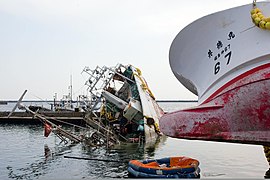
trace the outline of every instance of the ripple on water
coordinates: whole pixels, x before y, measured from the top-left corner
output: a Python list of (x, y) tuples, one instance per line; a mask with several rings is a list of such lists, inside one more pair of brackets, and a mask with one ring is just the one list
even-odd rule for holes
[[(127, 161), (133, 159), (158, 158), (173, 156), (187, 156), (200, 160), (201, 178), (263, 178), (265, 173), (269, 168), (264, 156), (263, 151), (261, 146), (210, 142), (181, 140), (170, 138), (165, 138), (156, 144), (146, 144), (146, 146), (140, 146), (136, 144), (124, 144), (109, 151), (103, 148), (95, 149), (82, 144), (66, 146), (62, 144), (59, 144), (59, 140), (52, 134), (47, 138), (43, 138), (43, 127), (39, 125), (0, 125), (0, 132), (1, 140), (0, 147), (1, 151), (0, 156), (0, 179), (38, 179), (36, 178), (48, 179), (55, 178), (66, 179), (100, 178), (114, 178), (127, 177)], [(79, 160), (63, 158), (66, 155), (71, 156), (103, 159), (122, 160), (122, 163)]]

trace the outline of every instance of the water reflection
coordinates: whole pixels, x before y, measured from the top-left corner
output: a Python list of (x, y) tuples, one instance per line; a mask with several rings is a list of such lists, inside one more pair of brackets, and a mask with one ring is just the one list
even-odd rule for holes
[[(8, 172), (8, 177), (12, 179), (32, 179), (41, 177), (46, 175), (51, 168), (63, 160), (66, 167), (69, 163), (74, 168), (81, 168), (85, 170), (83, 177), (116, 178), (128, 178), (127, 167), (128, 161), (132, 159), (136, 159), (153, 158), (155, 150), (158, 146), (161, 141), (160, 139), (155, 143), (145, 145), (141, 144), (122, 144), (117, 146), (113, 149), (99, 148), (94, 148), (83, 144), (63, 146), (55, 145), (55, 147), (51, 148), (46, 144), (44, 146), (44, 156), (38, 160), (32, 163), (27, 163), (25, 167), (17, 169), (10, 166), (7, 167)], [(84, 157), (108, 160), (118, 160), (121, 162), (106, 162), (91, 160), (63, 159), (64, 154), (68, 154), (71, 156)], [(84, 168), (81, 161), (86, 161), (86, 167)], [(72, 164), (76, 161), (77, 167)], [(77, 149), (80, 149), (77, 147), (81, 147), (81, 151)], [(163, 141), (166, 139), (164, 137)], [(75, 150), (73, 148), (74, 146)]]
[[(46, 138), (43, 137), (43, 127), (36, 125), (2, 125), (0, 128), (0, 134), (4, 142), (0, 145), (1, 149), (0, 160), (0, 179), (18, 179), (57, 178), (67, 178), (78, 179), (90, 177), (93, 178), (97, 177), (102, 178), (108, 177), (113, 178), (123, 178), (127, 177), (127, 169), (128, 161), (132, 159), (154, 158), (156, 148), (158, 148), (162, 141), (160, 139), (155, 142), (149, 143), (144, 145), (140, 144), (122, 144), (111, 149), (90, 147), (89, 145), (81, 144), (71, 144), (65, 145), (53, 134)], [(67, 154), (71, 156), (105, 159), (118, 160), (121, 162), (109, 162), (93, 161), (69, 159), (63, 157)]]
[[(154, 142), (143, 145), (139, 144), (122, 144), (111, 149), (101, 148), (95, 148), (82, 144), (75, 144), (67, 145), (59, 144), (60, 140), (52, 134), (47, 138), (43, 138), (43, 127), (32, 125), (0, 125), (0, 132), (1, 140), (0, 147), (1, 151), (0, 156), (0, 179), (38, 179), (36, 178), (51, 179), (53, 178), (60, 179), (104, 178), (126, 178), (128, 161), (132, 159), (147, 159), (182, 155), (194, 158), (200, 160), (201, 178), (234, 178), (236, 177), (243, 178), (247, 177), (252, 178), (269, 178), (270, 173), (269, 166), (265, 159), (265, 155), (261, 146), (243, 145), (224, 143), (218, 143), (182, 140), (169, 138), (161, 138)], [(64, 158), (65, 155), (78, 157), (82, 157), (115, 160), (119, 160), (122, 162), (107, 162), (70, 159)]]
[(31, 179), (40, 177), (45, 175), (50, 167), (50, 163), (56, 163), (54, 162), (61, 159), (58, 157), (71, 152), (70, 148), (75, 145), (63, 146), (56, 145), (54, 148), (56, 150), (52, 151), (46, 143), (44, 146), (44, 157), (40, 157), (39, 159), (32, 163), (26, 163), (27, 166), (22, 168), (18, 168), (18, 169), (11, 167), (13, 166), (8, 166), (6, 167), (9, 172), (8, 175), (9, 178), (14, 179)]
[[(127, 167), (129, 160), (134, 159), (139, 159), (152, 158), (154, 157), (156, 148), (158, 148), (160, 144), (166, 140), (166, 136), (158, 139), (157, 140), (147, 144), (145, 144), (123, 143), (117, 146), (112, 149), (106, 149), (102, 147), (100, 148), (95, 148), (88, 146), (82, 146), (82, 156), (94, 159), (100, 159), (98, 161), (92, 160), (88, 161), (88, 176), (92, 177), (109, 178), (127, 178), (128, 176)], [(121, 162), (106, 162), (110, 160), (117, 160)], [(101, 159), (107, 160), (105, 162), (99, 161)]]
[(6, 167), (9, 172), (8, 173), (8, 177), (12, 179), (31, 179), (36, 178), (42, 175), (46, 174), (46, 171), (48, 167), (47, 164), (47, 158), (46, 158), (39, 161), (37, 161), (30, 164), (28, 165), (27, 163), (27, 167), (23, 168), (21, 168), (17, 169), (12, 167), (13, 166), (8, 166)]
[(48, 160), (52, 155), (51, 151), (47, 144), (45, 144), (44, 147), (44, 152), (45, 162), (49, 161)]

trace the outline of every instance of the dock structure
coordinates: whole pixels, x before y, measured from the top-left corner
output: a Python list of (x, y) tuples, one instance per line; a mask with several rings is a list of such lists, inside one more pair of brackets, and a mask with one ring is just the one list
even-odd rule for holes
[[(50, 120), (54, 122), (57, 121), (58, 124), (72, 123), (73, 124), (80, 125), (84, 125), (85, 123), (84, 119), (85, 113), (86, 112), (72, 112), (66, 111), (60, 112), (62, 111), (56, 112), (57, 111), (53, 111), (51, 112), (38, 112), (41, 114), (47, 117), (50, 117)], [(13, 112), (11, 116), (9, 117), (7, 116), (11, 113), (7, 111), (5, 112), (0, 112), (0, 124), (3, 123), (22, 124), (36, 124), (40, 123), (39, 119), (29, 113), (24, 111), (22, 112)]]

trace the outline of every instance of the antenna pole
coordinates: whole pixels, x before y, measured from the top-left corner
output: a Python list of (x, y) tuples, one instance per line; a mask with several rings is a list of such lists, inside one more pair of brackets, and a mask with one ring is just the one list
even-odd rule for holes
[(71, 104), (72, 102), (72, 73), (70, 76), (70, 92)]

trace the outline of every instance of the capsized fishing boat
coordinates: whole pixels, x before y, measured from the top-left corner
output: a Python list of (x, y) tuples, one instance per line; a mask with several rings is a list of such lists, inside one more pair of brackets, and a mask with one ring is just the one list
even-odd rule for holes
[[(101, 67), (97, 66), (93, 71), (87, 67), (82, 71), (90, 76), (85, 83), (90, 94), (92, 101), (85, 108), (84, 121), (84, 125), (77, 125), (59, 120), (57, 118), (45, 116), (34, 109), (31, 109), (21, 103), (22, 100), (27, 91), (25, 90), (16, 105), (7, 117), (10, 117), (17, 107), (24, 109), (38, 119), (44, 124), (44, 134), (47, 138), (51, 132), (61, 139), (61, 142), (68, 143), (68, 142), (77, 143), (84, 142), (91, 146), (105, 146), (110, 147), (122, 142), (141, 143), (151, 143), (157, 140), (162, 134), (159, 129), (159, 118), (165, 113), (158, 105), (153, 94), (149, 88), (139, 69), (131, 65), (126, 66), (119, 64), (114, 67), (109, 67), (105, 66)], [(81, 131), (72, 132), (59, 125), (59, 123), (76, 128), (80, 129)]]
[(138, 160), (133, 160), (129, 161), (128, 168), (129, 175), (132, 177), (147, 178), (199, 178), (200, 174), (199, 161), (195, 159), (183, 156), (178, 156), (180, 157), (172, 157), (157, 159), (148, 159), (140, 161)]
[(232, 142), (253, 144), (270, 145), (270, 46), (270, 19), (264, 16), (270, 16), (270, 1), (254, 3), (229, 9), (208, 15), (193, 22), (180, 31), (172, 43), (169, 54), (169, 60), (172, 71), (177, 79), (188, 89), (198, 96), (198, 106), (166, 114), (160, 119), (160, 128), (163, 133), (169, 136), (179, 138), (218, 141)]
[[(86, 83), (86, 84), (91, 95), (96, 101), (90, 109), (89, 109), (85, 119), (88, 125), (97, 130), (102, 131), (104, 135), (108, 132), (119, 141), (132, 142), (138, 143), (139, 142), (146, 142), (155, 140), (161, 133), (159, 129), (159, 119), (164, 113), (162, 109), (158, 105), (152, 92), (149, 88), (139, 69), (131, 65), (126, 66), (119, 64), (114, 67), (107, 67), (105, 66), (101, 67), (97, 66), (95, 70), (91, 70), (87, 67), (82, 71), (90, 75)], [(93, 111), (93, 109), (98, 109), (97, 111)]]

